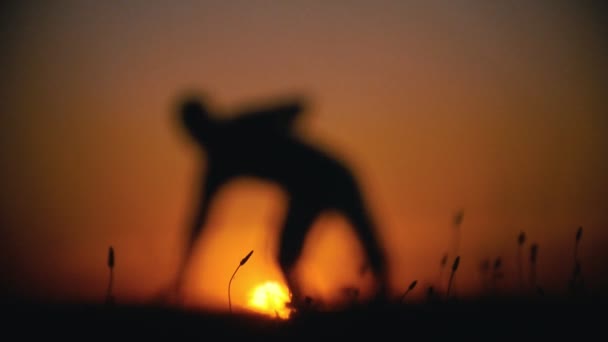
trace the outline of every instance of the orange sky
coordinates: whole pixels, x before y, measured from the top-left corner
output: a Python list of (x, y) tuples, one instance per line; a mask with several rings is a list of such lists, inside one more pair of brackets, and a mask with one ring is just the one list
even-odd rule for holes
[[(457, 209), (464, 208), (457, 293), (480, 293), (479, 260), (502, 256), (507, 272), (506, 287), (514, 287), (516, 238), (521, 229), (539, 245), (539, 280), (549, 293), (563, 293), (572, 264), (575, 228), (585, 227), (581, 249), (587, 285), (599, 291), (608, 287), (604, 263), (608, 258), (608, 162), (605, 157), (608, 140), (608, 121), (605, 91), (608, 87), (606, 33), (596, 9), (564, 4), (558, 1), (494, 3), (472, 1), (421, 1), (277, 2), (135, 1), (116, 4), (91, 1), (57, 1), (35, 5), (26, 1), (3, 4), (1, 18), (0, 186), (0, 256), (5, 289), (45, 298), (103, 300), (107, 279), (106, 255), (109, 244), (116, 250), (116, 297), (126, 301), (145, 301), (169, 282), (175, 271), (190, 210), (197, 162), (194, 147), (184, 138), (174, 120), (173, 105), (184, 90), (196, 89), (208, 93), (216, 106), (229, 110), (246, 103), (301, 92), (309, 97), (312, 104), (300, 130), (306, 138), (349, 160), (367, 195), (390, 257), (392, 286), (397, 296), (416, 278), (420, 285), (411, 296), (422, 295), (422, 288), (438, 281), (440, 256), (452, 245), (451, 217)], [(235, 266), (251, 248), (256, 251), (232, 284), (233, 302), (237, 308), (246, 304), (249, 288), (268, 280), (282, 280), (274, 259), (274, 225), (282, 213), (282, 192), (270, 184), (238, 181), (221, 193), (199, 247), (187, 289), (193, 305), (227, 308), (226, 286)], [(327, 217), (318, 221), (302, 262), (302, 274), (310, 295), (329, 301), (337, 300), (342, 286), (366, 286), (369, 280), (357, 276), (359, 249), (340, 217)]]

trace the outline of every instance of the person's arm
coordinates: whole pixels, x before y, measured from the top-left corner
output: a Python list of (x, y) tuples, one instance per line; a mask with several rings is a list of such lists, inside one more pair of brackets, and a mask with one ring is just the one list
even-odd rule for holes
[(222, 181), (215, 169), (209, 167), (200, 187), (198, 198), (196, 198), (195, 209), (192, 220), (189, 226), (189, 234), (187, 239), (186, 259), (192, 252), (193, 247), (203, 228), (208, 218), (210, 209), (216, 193), (220, 186)]
[(210, 169), (206, 176), (201, 188), (200, 194), (198, 200), (198, 206), (194, 216), (194, 219), (191, 226), (191, 235), (190, 240), (195, 240), (200, 233), (201, 230), (208, 217), (210, 207), (218, 188), (220, 184), (220, 181), (213, 169)]
[(194, 247), (207, 221), (212, 203), (217, 192), (223, 181), (220, 177), (220, 173), (210, 166), (213, 164), (207, 164), (209, 165), (206, 173), (201, 173), (202, 176), (197, 195), (194, 199), (194, 210), (190, 221), (187, 226), (185, 246), (180, 264), (177, 271), (177, 275), (175, 279), (174, 288), (179, 296), (182, 287), (187, 269), (192, 257)]

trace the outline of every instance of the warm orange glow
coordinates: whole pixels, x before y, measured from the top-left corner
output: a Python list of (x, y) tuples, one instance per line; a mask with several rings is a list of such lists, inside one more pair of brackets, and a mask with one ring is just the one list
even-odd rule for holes
[(251, 292), (250, 298), (248, 305), (255, 310), (265, 314), (283, 319), (289, 318), (292, 310), (285, 305), (290, 301), (289, 291), (286, 286), (272, 281), (268, 281), (254, 288)]
[[(445, 292), (457, 245), (461, 260), (453, 285), (454, 296), (484, 294), (488, 290), (479, 265), (500, 256), (505, 264), (501, 290), (519, 292), (517, 238), (522, 230), (526, 235), (526, 262), (529, 243), (539, 243), (538, 279), (547, 295), (565, 293), (573, 273), (576, 228), (585, 227), (578, 251), (586, 286), (591, 293), (608, 289), (608, 212), (606, 203), (608, 184), (608, 100), (608, 52), (603, 15), (588, 1), (417, 1), (349, 2), (348, 8), (329, 2), (286, 1), (267, 7), (255, 2), (185, 1), (177, 7), (165, 2), (109, 2), (56, 0), (52, 2), (11, 2), (0, 22), (1, 69), (0, 99), (0, 273), (2, 296), (13, 294), (45, 299), (103, 301), (109, 280), (108, 245), (115, 251), (113, 294), (117, 303), (148, 303), (173, 282), (183, 257), (207, 167), (207, 154), (189, 138), (178, 120), (177, 103), (184, 95), (198, 91), (226, 118), (238, 115), (239, 109), (300, 95), (310, 102), (295, 130), (313, 145), (340, 158), (355, 174), (387, 254), (391, 296), (399, 298), (415, 278), (419, 282), (406, 301), (424, 300), (428, 286)], [(279, 265), (281, 231), (289, 206), (289, 193), (272, 182), (245, 176), (228, 183), (218, 193), (196, 244), (183, 292), (190, 305), (213, 311), (228, 311), (227, 286), (233, 271), (248, 250), (256, 250), (231, 283), (231, 300), (235, 310), (267, 307), (247, 304), (254, 288), (271, 279), (283, 285), (286, 278)], [(359, 301), (373, 296), (374, 278), (367, 270), (364, 250), (348, 220), (332, 212), (315, 222), (292, 277), (320, 309), (338, 307), (353, 300), (342, 289), (360, 289)], [(466, 214), (457, 235), (451, 218), (461, 208)], [(439, 262), (448, 253), (446, 269)]]

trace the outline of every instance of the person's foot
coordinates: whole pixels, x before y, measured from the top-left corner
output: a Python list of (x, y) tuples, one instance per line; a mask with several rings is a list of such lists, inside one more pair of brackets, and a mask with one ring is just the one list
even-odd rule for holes
[(292, 299), (290, 302), (286, 303), (286, 308), (290, 309), (292, 317), (301, 315), (307, 313), (309, 313), (314, 310), (314, 302), (312, 298), (306, 295), (303, 299), (297, 300)]
[(285, 304), (286, 307), (293, 311), (298, 311), (304, 308), (304, 307), (303, 303), (295, 298), (292, 297), (290, 301)]

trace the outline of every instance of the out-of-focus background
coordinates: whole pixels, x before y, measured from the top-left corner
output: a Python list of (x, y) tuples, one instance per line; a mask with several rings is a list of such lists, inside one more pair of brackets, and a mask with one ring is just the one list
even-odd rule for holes
[[(497, 286), (504, 292), (517, 288), (517, 235), (525, 230), (524, 271), (527, 280), (530, 243), (539, 243), (537, 282), (547, 293), (564, 294), (573, 268), (576, 229), (584, 227), (579, 249), (585, 285), (590, 291), (605, 292), (608, 237), (608, 134), (606, 12), (598, 2), (536, 1), (489, 2), (485, 1), (153, 1), (108, 2), (59, 0), (50, 2), (4, 1), (0, 12), (0, 163), (0, 268), (3, 292), (52, 299), (103, 301), (107, 284), (107, 248), (112, 244), (116, 253), (114, 295), (119, 301), (146, 301), (169, 284), (176, 271), (204, 162), (175, 119), (175, 103), (185, 91), (200, 91), (226, 113), (250, 102), (279, 99), (284, 95), (302, 94), (311, 102), (298, 128), (304, 138), (349, 161), (366, 195), (390, 259), (391, 287), (397, 296), (416, 278), (420, 286), (408, 296), (422, 296), (425, 286), (445, 287), (449, 265), (441, 276), (440, 258), (448, 252), (450, 265), (457, 247), (462, 260), (453, 291), (462, 296), (484, 292), (479, 263), (501, 257), (505, 276)], [(251, 248), (256, 251), (232, 283), (233, 306), (245, 307), (253, 287), (267, 281), (284, 282), (275, 261), (276, 227), (282, 219), (284, 194), (274, 185), (242, 179), (223, 189), (198, 247), (187, 285), (190, 304), (226, 309), (226, 285), (236, 265)], [(300, 269), (309, 295), (329, 302), (339, 300), (345, 286), (367, 290), (370, 281), (358, 273), (363, 255), (345, 220), (329, 215), (315, 223)], [(461, 208), (465, 215), (459, 228), (454, 226), (453, 217)]]

